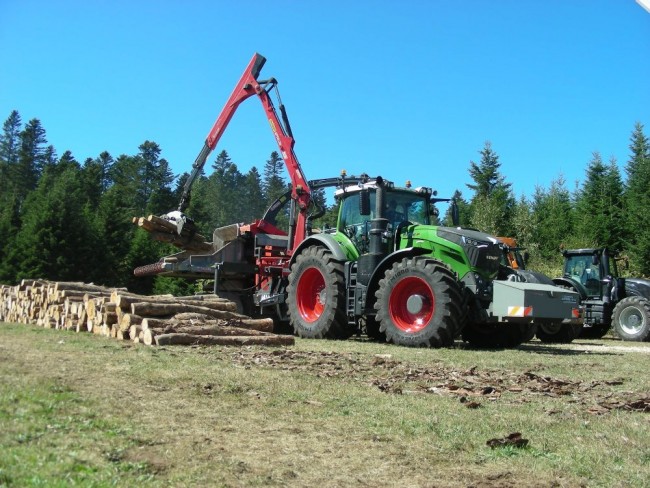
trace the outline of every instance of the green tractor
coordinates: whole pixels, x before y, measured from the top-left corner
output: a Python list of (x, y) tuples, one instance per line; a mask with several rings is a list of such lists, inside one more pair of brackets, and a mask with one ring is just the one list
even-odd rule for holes
[[(382, 179), (363, 176), (352, 185), (347, 178), (340, 181), (334, 197), (340, 202), (337, 226), (309, 236), (293, 251), (285, 300), (292, 329), (301, 337), (322, 338), (345, 338), (363, 329), (369, 337), (409, 346), (441, 347), (451, 345), (458, 336), (475, 347), (513, 347), (533, 337), (538, 323), (576, 320), (577, 294), (548, 284), (522, 283), (514, 272), (500, 263), (503, 252), (501, 244), (495, 237), (474, 230), (431, 225), (438, 215), (435, 203), (441, 201), (430, 188), (395, 187), (393, 183)], [(317, 181), (311, 183), (315, 188), (322, 185)]]

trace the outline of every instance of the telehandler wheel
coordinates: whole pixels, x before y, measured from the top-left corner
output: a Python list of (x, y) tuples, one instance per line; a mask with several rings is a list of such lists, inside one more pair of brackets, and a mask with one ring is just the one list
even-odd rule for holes
[(377, 312), (376, 318), (380, 325), (379, 331), (386, 335), (386, 341), (401, 345), (410, 346), (440, 347), (450, 346), (459, 332), (465, 315), (464, 304), (460, 287), (453, 273), (440, 262), (424, 258), (405, 258), (388, 269), (379, 283), (379, 287), (375, 295), (377, 299), (375, 305)]
[(482, 348), (512, 348), (517, 346), (532, 339), (535, 335), (537, 328), (536, 324), (487, 324), (470, 322), (463, 330), (462, 339), (473, 347)]
[(346, 291), (343, 265), (333, 259), (329, 251), (321, 247), (313, 246), (304, 250), (296, 259), (289, 273), (287, 291), (290, 322), (294, 331), (298, 336), (306, 338), (320, 338), (341, 339), (350, 337), (354, 332), (353, 328), (347, 325), (347, 317), (345, 307)]
[(629, 341), (647, 341), (650, 337), (650, 303), (647, 299), (637, 296), (630, 296), (621, 300), (614, 308), (612, 320), (615, 332), (621, 339)]
[(580, 335), (582, 328), (582, 324), (563, 324), (560, 322), (550, 322), (548, 323), (539, 323), (537, 327), (537, 331), (536, 335), (539, 340), (544, 343), (570, 343)]

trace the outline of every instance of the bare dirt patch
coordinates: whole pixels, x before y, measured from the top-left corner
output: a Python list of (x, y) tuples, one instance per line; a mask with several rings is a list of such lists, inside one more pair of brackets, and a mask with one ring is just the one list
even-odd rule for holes
[(640, 396), (636, 393), (616, 391), (612, 387), (624, 385), (625, 379), (581, 381), (550, 377), (529, 370), (520, 373), (474, 367), (463, 370), (451, 368), (447, 366), (417, 367), (393, 358), (391, 354), (379, 354), (371, 357), (358, 353), (282, 350), (269, 351), (238, 350), (231, 353), (232, 360), (246, 367), (266, 367), (289, 371), (301, 371), (317, 377), (335, 377), (368, 384), (388, 394), (406, 395), (429, 394), (455, 397), (468, 408), (479, 408), (482, 403), (504, 399), (509, 402), (528, 402), (532, 396), (561, 397), (580, 405), (591, 414), (602, 414), (616, 409), (632, 411), (650, 412), (650, 396)]

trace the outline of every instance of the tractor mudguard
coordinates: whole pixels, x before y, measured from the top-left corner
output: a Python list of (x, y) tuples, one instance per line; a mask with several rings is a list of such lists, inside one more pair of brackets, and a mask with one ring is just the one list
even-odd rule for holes
[(331, 252), (334, 259), (343, 262), (347, 261), (347, 257), (340, 244), (329, 234), (315, 234), (308, 237), (296, 247), (288, 265), (289, 269), (293, 264), (297, 256), (306, 248), (313, 246), (318, 246), (327, 248)]
[(408, 248), (405, 248), (392, 253), (385, 257), (378, 265), (373, 272), (368, 283), (368, 292), (367, 297), (374, 297), (374, 291), (378, 286), (379, 280), (383, 277), (385, 270), (391, 267), (393, 263), (401, 260), (405, 257), (412, 257), (419, 256), (430, 253), (429, 249), (417, 247), (412, 247)]
[(650, 280), (639, 278), (625, 278), (625, 296), (639, 296), (650, 300)]

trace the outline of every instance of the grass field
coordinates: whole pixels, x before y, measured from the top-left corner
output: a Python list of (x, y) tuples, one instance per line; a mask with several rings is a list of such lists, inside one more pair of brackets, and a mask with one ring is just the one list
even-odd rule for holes
[[(0, 486), (182, 486), (409, 487), (648, 486), (650, 471), (650, 385), (647, 372), (650, 344), (624, 343), (611, 340), (577, 341), (569, 348), (530, 342), (514, 350), (480, 351), (461, 347), (438, 350), (412, 349), (357, 340), (341, 342), (298, 339), (292, 348), (167, 347), (151, 348), (91, 335), (0, 323)], [(504, 439), (516, 432), (528, 442), (512, 443)]]

